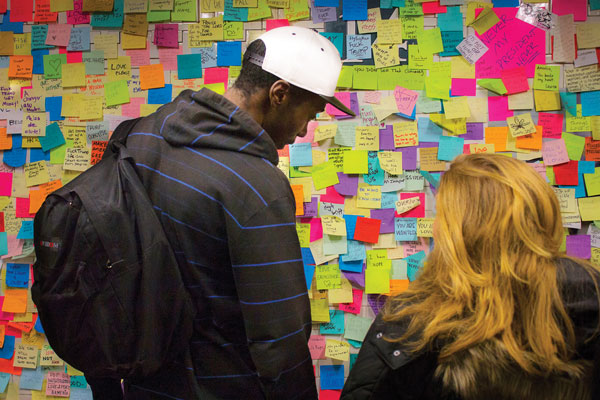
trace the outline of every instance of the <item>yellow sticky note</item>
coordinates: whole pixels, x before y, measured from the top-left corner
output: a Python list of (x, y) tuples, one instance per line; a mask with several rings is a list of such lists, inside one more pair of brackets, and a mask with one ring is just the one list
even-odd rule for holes
[(476, 30), (479, 35), (483, 35), (486, 32), (493, 26), (500, 22), (499, 18), (491, 8), (484, 8), (479, 15), (471, 25)]
[(420, 46), (416, 45), (412, 45), (408, 44), (408, 67), (412, 70), (416, 69), (421, 70), (430, 68), (433, 62), (432, 53), (428, 53), (420, 50)]
[(301, 247), (309, 247), (310, 241), (310, 224), (306, 223), (296, 223), (296, 228)]
[(340, 341), (332, 339), (327, 339), (326, 341), (325, 356), (332, 359), (343, 361), (349, 361), (350, 351), (350, 344), (347, 342)]
[(475, 65), (468, 62), (464, 57), (460, 56), (451, 57), (451, 78), (471, 79), (475, 79)]
[(548, 111), (561, 110), (561, 102), (560, 97), (558, 92), (552, 91), (538, 90), (534, 90), (534, 95), (535, 107), (536, 111)]
[(189, 41), (190, 47), (204, 47), (198, 42), (213, 41), (223, 41), (223, 15), (211, 18), (201, 18), (198, 23), (189, 25)]
[(347, 235), (346, 231), (346, 227), (345, 220), (341, 217), (329, 215), (321, 215), (321, 220), (323, 232), (325, 234), (337, 236), (345, 236)]
[(50, 180), (47, 167), (46, 165), (46, 161), (43, 160), (32, 163), (25, 163), (24, 168), (26, 182), (26, 186), (28, 187), (40, 185), (49, 182)]
[(590, 119), (590, 126), (592, 133), (592, 138), (595, 140), (600, 140), (600, 116), (591, 116)]
[(365, 293), (370, 294), (382, 294), (390, 292), (390, 274), (389, 270), (376, 268), (371, 269), (367, 268), (365, 271)]
[(368, 152), (360, 150), (350, 150), (343, 153), (343, 174), (368, 174)]
[(33, 346), (25, 345), (21, 343), (15, 346), (14, 355), (14, 359), (13, 366), (18, 367), (33, 369), (37, 368), (37, 363), (39, 351), (37, 347)]
[(83, 102), (80, 109), (80, 120), (88, 120), (103, 119), (103, 103), (104, 99), (100, 96), (91, 96), (83, 98)]
[[(64, 93), (63, 96), (62, 107), (61, 112), (61, 116), (68, 117), (79, 117), (80, 113), (82, 95), (77, 93)], [(126, 89), (128, 87), (125, 85)]]
[(467, 5), (467, 12), (465, 21), (465, 25), (470, 26), (475, 19), (475, 10), (479, 8), (486, 8), (491, 9), (494, 5), (490, 2), (473, 1), (469, 1)]
[(474, 144), (470, 144), (470, 153), (474, 154), (479, 153), (495, 153), (495, 147), (493, 143), (488, 144), (472, 143)]
[(419, 145), (417, 122), (402, 122), (400, 123), (394, 123), (393, 125), (394, 141), (395, 147), (404, 147), (417, 146)]
[(329, 305), (327, 299), (310, 299), (311, 317), (312, 321), (318, 323), (326, 322), (330, 322)]
[(391, 261), (387, 258), (387, 254), (386, 250), (380, 249), (375, 250), (367, 250), (366, 253), (367, 254), (366, 263), (367, 268), (375, 268), (391, 270)]
[(376, 33), (378, 28), (378, 24), (381, 19), (381, 15), (380, 8), (376, 7), (377, 8), (371, 8), (367, 10), (367, 19), (363, 21), (357, 21), (358, 29), (358, 34), (371, 33)]
[(445, 116), (448, 119), (467, 118), (471, 116), (471, 114), (468, 102), (467, 97), (463, 96), (459, 96), (457, 97), (453, 97), (448, 100), (443, 100)]
[(529, 112), (524, 114), (517, 115), (507, 118), (507, 122), (510, 132), (513, 137), (518, 137), (528, 135), (536, 132), (536, 127)]
[(581, 217), (581, 221), (589, 221), (600, 220), (600, 197), (585, 197), (583, 198), (579, 198), (578, 201), (579, 210)]
[(381, 207), (381, 186), (373, 186), (366, 184), (359, 184), (358, 188), (357, 199), (357, 207), (361, 208), (376, 209)]
[(545, 90), (552, 91), (559, 91), (560, 70), (561, 66), (554, 66), (537, 64), (535, 69), (535, 73), (533, 83), (533, 89)]
[(439, 27), (431, 29), (424, 30), (417, 32), (417, 39), (419, 50), (422, 54), (431, 54), (438, 53), (444, 51), (441, 35), (441, 31)]
[(46, 113), (36, 112), (26, 112), (23, 114), (22, 133), (23, 136), (33, 136), (37, 137), (41, 136), (45, 136), (46, 120)]
[(400, 61), (398, 49), (398, 45), (392, 44), (382, 44), (376, 43), (372, 45), (373, 56), (375, 63), (376, 68), (381, 68), (394, 66), (399, 65)]
[(341, 280), (341, 288), (337, 289), (329, 289), (328, 292), (329, 304), (347, 303), (353, 303), (353, 297), (352, 286), (348, 280), (342, 277)]
[(336, 289), (341, 288), (341, 273), (338, 264), (327, 264), (325, 265), (316, 265), (315, 276), (317, 284), (317, 290)]
[(128, 56), (122, 56), (115, 59), (108, 59), (108, 68), (107, 75), (109, 81), (124, 80), (130, 79), (131, 75), (131, 58)]
[(377, 21), (377, 40), (379, 44), (397, 44), (402, 43), (402, 21), (399, 19), (385, 19)]
[(90, 159), (91, 153), (89, 148), (67, 148), (65, 153), (64, 168), (65, 169), (76, 171), (83, 171), (87, 170), (90, 166)]
[(417, 218), (417, 236), (420, 237), (433, 237), (433, 225), (435, 218)]
[(403, 175), (402, 156), (402, 152), (382, 151), (378, 155), (380, 166), (387, 172), (392, 175)]
[(355, 149), (358, 150), (379, 151), (379, 126), (357, 126), (355, 129), (356, 140), (355, 143)]
[(328, 125), (320, 125), (315, 129), (314, 138), (313, 142), (318, 142), (326, 139), (335, 137), (335, 136), (337, 132), (337, 124), (330, 124)]
[(426, 96), (430, 98), (435, 99), (434, 98), (446, 100), (450, 99), (449, 92), (450, 90), (451, 80), (440, 79), (432, 76), (425, 77)]
[(86, 86), (85, 71), (85, 63), (73, 63), (69, 64), (61, 64), (62, 72), (62, 81), (63, 87), (67, 88), (76, 87), (82, 87)]
[(312, 178), (314, 186), (316, 190), (320, 190), (325, 188), (339, 183), (339, 178), (337, 174), (337, 169), (333, 162), (329, 161), (313, 166), (312, 171)]
[[(147, 45), (147, 36), (142, 36), (135, 35), (124, 33), (126, 32), (121, 32), (121, 43), (123, 50), (146, 49)], [(108, 57), (107, 53), (104, 54)], [(116, 56), (116, 52), (114, 55)], [(109, 54), (112, 55), (114, 54)]]
[(449, 132), (454, 135), (459, 135), (467, 133), (466, 128), (466, 118), (447, 119), (445, 114), (430, 114), (430, 120), (436, 124)]

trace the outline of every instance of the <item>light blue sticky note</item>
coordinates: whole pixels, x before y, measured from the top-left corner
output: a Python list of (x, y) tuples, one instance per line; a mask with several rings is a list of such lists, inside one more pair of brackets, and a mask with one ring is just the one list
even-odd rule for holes
[(70, 390), (70, 400), (93, 400), (93, 397), (91, 389), (89, 387), (85, 389), (79, 388), (73, 388), (73, 386)]
[(10, 62), (10, 57), (8, 56), (0, 56), (0, 68), (9, 68)]
[(347, 251), (347, 240), (345, 236), (339, 236), (324, 234), (323, 237), (323, 255), (336, 255), (345, 254)]
[(17, 239), (33, 239), (33, 221), (27, 220), (23, 220), (21, 226), (21, 227), (17, 235)]
[(600, 91), (591, 91), (589, 92), (582, 92), (581, 94), (582, 116), (596, 116), (600, 115)]
[(595, 161), (579, 161), (578, 166), (578, 173), (581, 174), (591, 174), (595, 173)]
[(211, 47), (191, 48), (191, 54), (201, 54), (201, 64), (203, 68), (208, 68), (217, 67), (217, 46), (215, 42)]
[(14, 288), (28, 288), (30, 266), (29, 264), (7, 263), (6, 276), (6, 286)]
[(352, 21), (350, 20), (362, 21), (367, 20), (368, 16), (367, 4), (367, 0), (343, 0), (342, 16), (344, 21)]
[(351, 272), (356, 273), (362, 273), (364, 264), (363, 261), (344, 261), (342, 256), (341, 258), (340, 256), (339, 263), (339, 267), (341, 271)]
[(95, 51), (85, 52), (82, 56), (82, 60), (85, 64), (85, 71), (86, 75), (102, 75), (105, 73), (104, 66), (104, 50), (93, 50)]
[(241, 62), (242, 50), (240, 41), (235, 41), (231, 42), (221, 42), (217, 43), (217, 66), (241, 66)]
[(344, 364), (338, 365), (320, 365), (320, 376), (321, 390), (341, 390), (344, 385)]
[(5, 338), (4, 342), (4, 346), (0, 349), (0, 358), (5, 359), (11, 359), (14, 353), (15, 343), (15, 338), (14, 336), (6, 335)]
[(395, 208), (395, 205), (398, 200), (398, 196), (396, 192), (383, 192), (381, 198), (382, 196), (381, 203), (381, 209), (386, 209)]
[(371, 59), (371, 35), (367, 34), (361, 35), (346, 35), (346, 59)]
[(364, 182), (370, 185), (382, 186), (384, 182), (385, 176), (385, 172), (380, 166), (378, 155), (378, 151), (368, 151), (368, 174), (363, 174), (363, 178)]
[(419, 272), (422, 268), (426, 257), (425, 251), (421, 251), (403, 259), (407, 262), (407, 276), (410, 281), (414, 281), (417, 277)]
[(408, 279), (407, 272), (407, 264), (406, 260), (396, 260), (392, 260), (391, 280), (392, 279)]
[(78, 26), (72, 28), (69, 43), (67, 47), (68, 51), (90, 51), (90, 26)]
[(353, 239), (355, 231), (358, 216), (354, 215), (343, 215), (344, 220), (345, 220), (347, 236), (347, 239)]
[(444, 161), (451, 161), (457, 156), (463, 153), (464, 149), (464, 139), (462, 138), (451, 136), (441, 136), (440, 138), (438, 150), (438, 159)]
[(344, 333), (344, 326), (345, 322), (344, 317), (344, 312), (340, 310), (333, 310), (329, 309), (330, 319), (330, 323), (322, 323), (320, 326), (320, 334), (328, 334), (335, 335)]
[(304, 264), (304, 269), (306, 282), (307, 286), (307, 290), (310, 290), (315, 271), (315, 265)]
[(22, 389), (36, 390), (38, 391), (42, 390), (43, 382), (45, 373), (42, 370), (41, 366), (37, 365), (39, 366), (35, 369), (23, 368), (19, 384), (19, 388)]
[(39, 140), (43, 151), (48, 151), (61, 145), (65, 143), (65, 140), (63, 135), (58, 124), (55, 122), (46, 126), (46, 135), (39, 137)]
[(427, 117), (418, 117), (418, 130), (419, 142), (439, 142), (440, 138), (443, 133), (443, 129), (439, 126), (434, 123)]
[(417, 218), (395, 218), (395, 241), (417, 241)]
[(0, 393), (4, 393), (5, 392), (10, 379), (11, 375), (7, 373), (0, 373)]
[(338, 128), (334, 139), (334, 143), (340, 146), (353, 147), (355, 146), (355, 142), (356, 136), (355, 129), (358, 124), (357, 122), (346, 121), (342, 121), (338, 123)]
[(577, 93), (560, 92), (560, 96), (562, 104), (562, 105), (571, 115), (572, 116), (577, 116)]
[(297, 143), (289, 145), (290, 159), (290, 166), (296, 167), (301, 166), (312, 166), (312, 143)]
[(325, 37), (332, 42), (337, 49), (342, 59), (344, 58), (343, 51), (344, 34), (342, 33), (330, 32), (320, 32), (321, 35)]
[(348, 262), (353, 261), (364, 261), (366, 257), (366, 251), (364, 243), (358, 241), (352, 240), (348, 240), (347, 249), (348, 249), (347, 253), (342, 255), (341, 257), (344, 261)]
[(92, 13), (91, 24), (92, 27), (113, 28), (120, 28), (123, 26), (124, 10), (124, 0), (114, 0), (113, 11), (108, 13)]
[(48, 25), (32, 25), (31, 28), (32, 29), (31, 36), (31, 50), (44, 49), (49, 49), (53, 47), (53, 46), (45, 44), (47, 36)]
[(248, 8), (242, 7), (233, 7), (233, 0), (225, 0), (224, 7), (224, 21), (235, 21), (244, 22), (248, 21)]

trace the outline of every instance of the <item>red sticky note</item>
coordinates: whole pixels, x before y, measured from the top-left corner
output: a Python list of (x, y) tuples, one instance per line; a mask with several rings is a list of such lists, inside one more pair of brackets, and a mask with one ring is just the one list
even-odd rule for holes
[(0, 358), (0, 372), (9, 374), (14, 375), (18, 375), (20, 376), (22, 372), (22, 368), (20, 367), (15, 367), (13, 366), (14, 360), (14, 353), (13, 356), (9, 359), (4, 359)]
[(13, 174), (8, 172), (0, 172), (0, 196), (11, 196), (12, 192), (12, 186)]
[(310, 221), (310, 241), (311, 243), (317, 240), (322, 239), (323, 235), (323, 231), (322, 227), (321, 220), (320, 218), (312, 218)]
[(426, 2), (422, 3), (423, 14), (433, 14), (446, 13), (447, 11), (446, 6), (441, 6), (439, 0), (437, 1)]
[(59, 47), (59, 54), (66, 54), (67, 59), (67, 63), (79, 63), (83, 62), (82, 53), (81, 51), (74, 51), (76, 52), (67, 51), (67, 49), (63, 47)]
[[(0, 232), (5, 232), (4, 217), (4, 213), (2, 212), (0, 212)], [(0, 319), (2, 319), (1, 316)]]
[(529, 90), (529, 85), (527, 80), (526, 71), (525, 67), (518, 67), (510, 69), (501, 70), (501, 79), (505, 86), (509, 94), (525, 92)]
[(207, 68), (204, 71), (204, 84), (217, 83), (221, 83), (221, 82), (225, 84), (225, 88), (227, 89), (228, 77), (228, 68), (219, 67)]
[(326, 188), (326, 194), (322, 195), (320, 195), (320, 201), (323, 202), (339, 204), (344, 204), (345, 202), (345, 198), (337, 192), (333, 186), (330, 186)]
[(358, 216), (356, 224), (354, 236), (354, 240), (357, 240), (370, 243), (376, 243), (378, 242), (381, 223), (381, 220), (377, 219), (367, 218)]
[(29, 212), (30, 208), (30, 201), (28, 197), (27, 198), (23, 198), (17, 197), (16, 200), (16, 217), (19, 218), (34, 218), (36, 214), (32, 214)]
[(400, 193), (400, 200), (403, 200), (411, 198), (418, 197), (420, 202), (420, 205), (406, 212), (401, 214), (395, 213), (395, 217), (410, 218), (425, 218), (425, 193)]
[(553, 166), (555, 176), (555, 180), (557, 185), (563, 185), (574, 186), (578, 185), (578, 161), (571, 160), (569, 162)]
[(549, 138), (558, 139), (562, 137), (564, 115), (562, 113), (558, 114), (540, 112), (538, 115), (538, 125), (543, 127), (543, 138)]
[(177, 48), (179, 47), (178, 38), (178, 24), (156, 24), (155, 28), (154, 39), (153, 43), (158, 46), (164, 47)]
[(574, 18), (574, 21), (586, 21), (587, 17), (587, 0), (554, 0), (552, 3), (552, 13), (556, 14), (560, 16), (567, 14), (573, 14)]
[(600, 140), (594, 140), (590, 137), (585, 137), (585, 161), (600, 161)]
[(453, 96), (476, 96), (476, 79), (452, 78), (451, 95)]
[(0, 0), (0, 13), (5, 14), (7, 10), (7, 0)]
[(341, 390), (321, 390), (319, 394), (319, 400), (339, 400), (341, 395)]
[(10, 18), (10, 22), (29, 22), (33, 21), (33, 0), (12, 0), (11, 3)]
[(41, 22), (56, 22), (57, 20), (58, 12), (50, 12), (50, 0), (35, 0), (35, 13), (34, 22), (38, 23)]
[(505, 96), (489, 96), (488, 101), (489, 121), (506, 121), (506, 118), (513, 116), (513, 111), (508, 109), (508, 98)]
[(269, 31), (278, 27), (287, 26), (289, 26), (289, 20), (287, 19), (267, 19), (266, 22), (266, 31)]

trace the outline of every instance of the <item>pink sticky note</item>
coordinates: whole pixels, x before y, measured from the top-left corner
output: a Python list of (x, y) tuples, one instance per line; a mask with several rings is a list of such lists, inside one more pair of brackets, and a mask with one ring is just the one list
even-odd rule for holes
[(313, 242), (322, 238), (323, 236), (323, 232), (322, 228), (321, 219), (319, 218), (312, 218), (310, 221), (310, 242)]
[(402, 245), (404, 252), (404, 256), (407, 257), (411, 255), (415, 254), (423, 250), (427, 255), (429, 252), (429, 246), (426, 242), (426, 238), (421, 237), (415, 242), (404, 242)]
[(586, 21), (587, 17), (587, 0), (554, 0), (552, 3), (552, 12), (560, 16), (568, 14), (573, 14), (574, 18), (574, 21)]
[(320, 196), (320, 201), (322, 202), (326, 202), (338, 204), (344, 204), (345, 202), (345, 198), (337, 192), (333, 186), (330, 186), (326, 188), (326, 194)]
[(561, 114), (546, 113), (540, 112), (538, 115), (538, 125), (543, 127), (542, 138), (550, 138), (557, 139), (562, 137), (562, 131), (564, 116), (561, 112)]
[[(349, 108), (351, 107), (350, 94), (349, 92), (339, 92), (334, 94), (335, 97), (339, 100), (346, 106)], [(327, 114), (331, 115), (332, 116), (345, 116), (346, 114), (328, 103), (325, 110)]]
[(146, 65), (150, 65), (150, 47), (148, 42), (145, 49), (126, 50), (126, 55), (131, 58), (131, 66), (134, 67)]
[(476, 78), (501, 78), (501, 70), (508, 69), (525, 65), (527, 77), (534, 77), (536, 64), (545, 64), (546, 32), (515, 17), (518, 8), (495, 8), (491, 11), (496, 13), (501, 21), (482, 35), (476, 35), (489, 49), (476, 63)]
[(476, 96), (476, 79), (452, 78), (451, 95), (453, 96)]
[(90, 14), (86, 12), (82, 12), (82, 6), (83, 0), (75, 0), (73, 5), (74, 9), (66, 12), (67, 14), (67, 23), (72, 25), (83, 24), (90, 24)]
[(561, 164), (569, 162), (568, 154), (564, 140), (562, 139), (563, 138), (559, 139), (544, 141), (542, 145), (542, 153), (544, 164), (548, 166)]
[(515, 67), (517, 68), (506, 69), (501, 71), (501, 78), (508, 92), (507, 94), (513, 94), (518, 93), (525, 92), (529, 90), (529, 86), (526, 74), (525, 67)]
[(12, 185), (13, 175), (12, 173), (4, 172), (0, 172), (0, 196), (11, 196), (12, 192)]
[(381, 92), (377, 91), (368, 91), (363, 93), (363, 101), (366, 103), (375, 104), (379, 104), (380, 102), (381, 96)]
[(163, 64), (163, 69), (169, 71), (173, 71), (177, 70), (177, 56), (183, 53), (183, 48), (159, 48), (158, 51), (160, 63)]
[(204, 83), (206, 84), (223, 82), (225, 84), (225, 88), (227, 88), (228, 78), (228, 68), (215, 67), (213, 68), (206, 68), (204, 71)]
[(545, 181), (547, 181), (546, 166), (542, 163), (527, 163), (527, 164), (536, 170)]
[(16, 217), (19, 218), (34, 218), (36, 214), (30, 214), (29, 212), (30, 206), (29, 202), (30, 204), (29, 198), (24, 198), (16, 197)]
[[(314, 136), (315, 130), (318, 126), (318, 122), (316, 121), (310, 121), (307, 125), (307, 134), (303, 137), (297, 136), (295, 142), (293, 143), (312, 143), (314, 139)], [(317, 143), (313, 144), (317, 146)]]
[(22, 248), (24, 244), (24, 240), (20, 239), (17, 239), (16, 235), (7, 235), (7, 254), (0, 257), (3, 259), (7, 259), (22, 254)]
[(289, 26), (289, 20), (287, 19), (267, 19), (266, 22), (266, 31), (269, 31), (278, 27), (287, 26)]
[(447, 11), (446, 6), (441, 6), (439, 1), (440, 0), (436, 1), (424, 2), (422, 5), (423, 13), (426, 14), (433, 14), (446, 13)]
[(158, 46), (164, 47), (177, 48), (179, 47), (178, 36), (178, 24), (156, 24), (155, 28), (154, 39), (153, 43)]
[(400, 193), (400, 200), (404, 200), (406, 199), (418, 197), (420, 201), (420, 205), (404, 213), (400, 214), (396, 213), (396, 217), (415, 218), (425, 218), (425, 193)]
[(353, 303), (339, 303), (339, 309), (345, 312), (349, 312), (356, 315), (360, 314), (362, 305), (363, 291), (358, 289), (352, 288), (353, 298)]
[(130, 103), (121, 105), (121, 111), (122, 115), (127, 117), (136, 118), (140, 117), (140, 108), (141, 104), (146, 104), (146, 98), (130, 98)]
[(513, 111), (508, 109), (508, 98), (504, 96), (489, 96), (488, 101), (489, 121), (505, 121), (507, 117), (513, 116)]
[(69, 43), (71, 31), (71, 25), (65, 24), (48, 24), (48, 30), (45, 44), (48, 45), (61, 46), (66, 47)]
[(401, 113), (409, 116), (413, 113), (418, 96), (418, 92), (411, 90), (398, 86), (397, 85), (394, 91), (394, 95), (396, 102), (398, 110)]
[(311, 336), (308, 342), (308, 345), (311, 356), (311, 359), (315, 360), (320, 359), (325, 359), (326, 337), (321, 335), (311, 335)]

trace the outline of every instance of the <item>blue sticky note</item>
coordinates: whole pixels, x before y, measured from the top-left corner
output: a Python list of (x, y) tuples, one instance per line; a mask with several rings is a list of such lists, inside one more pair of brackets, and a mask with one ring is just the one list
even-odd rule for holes
[(363, 271), (363, 265), (364, 265), (363, 261), (345, 261), (342, 256), (339, 259), (339, 267), (341, 271), (351, 272), (356, 273), (362, 273)]
[(367, 4), (367, 0), (343, 0), (342, 16), (344, 21), (348, 21), (352, 20), (361, 21), (367, 20), (368, 16)]
[(217, 66), (241, 66), (242, 50), (240, 41), (234, 41), (232, 42), (221, 42), (217, 43)]
[(64, 120), (64, 117), (61, 116), (62, 110), (62, 96), (58, 96), (54, 97), (46, 97), (45, 102), (46, 111), (49, 112), (49, 121), (55, 121)]
[(47, 45), (45, 44), (47, 36), (48, 29), (48, 25), (32, 25), (31, 40), (31, 50), (45, 49), (49, 49), (55, 46)]
[(13, 336), (6, 335), (5, 338), (4, 342), (4, 346), (0, 349), (0, 358), (5, 359), (9, 359), (13, 357), (15, 345), (15, 337)]
[(305, 264), (315, 264), (315, 261), (311, 251), (310, 248), (303, 248), (305, 247), (301, 248), (301, 252), (304, 265)]
[(304, 269), (306, 282), (307, 286), (307, 290), (310, 290), (315, 271), (316, 267), (314, 266), (316, 265), (304, 264)]
[(355, 230), (358, 216), (354, 215), (343, 215), (343, 217), (345, 221), (346, 226), (347, 238), (348, 239), (352, 240), (354, 237)]
[(341, 58), (344, 59), (343, 49), (344, 39), (344, 35), (343, 33), (331, 32), (319, 32), (321, 35), (325, 37), (332, 42), (337, 49), (339, 53)]
[(20, 378), (19, 389), (39, 390), (38, 391), (42, 390), (43, 381), (45, 376), (44, 372), (42, 370), (41, 366), (37, 365), (39, 366), (35, 369), (23, 368), (22, 373)]
[(361, 35), (346, 35), (346, 59), (371, 59), (371, 35), (367, 34)]
[(314, 2), (314, 6), (317, 7), (338, 7), (339, 5), (339, 0), (315, 0)]
[(395, 241), (417, 241), (417, 218), (395, 218)]
[(417, 277), (419, 272), (423, 267), (426, 256), (425, 251), (421, 251), (410, 256), (405, 258), (407, 265), (407, 274), (408, 278), (412, 283)]
[(27, 220), (23, 220), (21, 226), (21, 227), (17, 235), (17, 239), (32, 239), (34, 238), (33, 233), (33, 221)]
[(10, 379), (11, 375), (7, 373), (0, 373), (0, 393), (4, 393), (5, 392)]
[(0, 56), (0, 68), (9, 68), (10, 62), (10, 57), (8, 56)]
[(40, 317), (39, 319), (38, 317), (34, 326), (34, 329), (38, 332), (44, 334), (45, 332), (42, 325)]
[(388, 209), (395, 208), (395, 205), (398, 200), (397, 192), (383, 192), (381, 195), (381, 209)]
[(171, 102), (172, 98), (172, 84), (165, 84), (165, 86), (161, 88), (148, 89), (148, 104), (165, 104)]
[(211, 47), (191, 48), (191, 54), (201, 54), (201, 62), (202, 68), (210, 68), (217, 67), (217, 57), (216, 42)]
[(589, 92), (582, 92), (581, 94), (582, 116), (586, 117), (587, 116), (596, 116), (600, 115), (600, 91), (591, 91)]
[(43, 74), (44, 72), (43, 56), (49, 54), (49, 50), (45, 49), (41, 49), (43, 50), (33, 50), (32, 49), (31, 54), (33, 58), (33, 68), (32, 73), (35, 74)]
[(507, 8), (518, 7), (519, 5), (519, 0), (493, 0), (494, 7), (497, 8)]
[(344, 365), (342, 364), (340, 365), (320, 365), (320, 376), (321, 390), (341, 390), (344, 385)]
[(560, 92), (560, 96), (562, 103), (563, 107), (572, 115), (570, 116), (577, 116), (577, 93)]
[(92, 13), (91, 24), (92, 27), (113, 28), (120, 28), (123, 26), (124, 10), (124, 0), (114, 0), (113, 11), (108, 13)]
[(66, 142), (58, 124), (55, 122), (46, 126), (46, 135), (39, 138), (40, 143), (42, 147), (42, 150), (46, 152), (52, 149), (60, 146)]
[(357, 261), (361, 262), (365, 260), (366, 256), (366, 249), (364, 243), (354, 240), (347, 240), (347, 253), (343, 254), (340, 258), (347, 262)]
[(233, 0), (225, 0), (223, 20), (226, 21), (235, 21), (244, 22), (248, 21), (248, 8), (242, 7), (233, 7)]
[(330, 319), (330, 323), (322, 323), (320, 326), (320, 334), (330, 334), (335, 335), (344, 333), (344, 312), (340, 310), (333, 310), (329, 309)]
[(438, 154), (438, 159), (444, 161), (451, 161), (457, 156), (463, 153), (464, 149), (464, 139), (459, 137), (451, 136), (441, 136), (439, 141)]
[(380, 166), (378, 155), (378, 151), (368, 151), (368, 174), (363, 174), (363, 178), (364, 182), (370, 185), (382, 186), (384, 182), (385, 176), (385, 172)]
[(50, 161), (50, 155), (49, 151), (46, 151), (46, 152), (41, 149), (37, 148), (30, 148), (29, 151), (29, 161), (30, 163), (39, 161), (44, 160), (46, 161)]
[(178, 79), (187, 79), (202, 78), (202, 68), (204, 67), (202, 59), (203, 58), (202, 54), (183, 54), (177, 56), (178, 74)]
[(438, 142), (443, 133), (443, 129), (439, 126), (434, 123), (427, 117), (418, 117), (418, 130), (419, 142)]
[(7, 263), (6, 276), (6, 284), (8, 287), (19, 288), (27, 288), (29, 281), (29, 274), (30, 266), (29, 264)]
[(22, 22), (10, 22), (10, 10), (7, 10), (2, 21), (2, 23), (0, 23), (0, 31), (11, 31), (15, 33), (16, 34), (22, 34), (23, 32), (23, 27), (24, 23)]
[(296, 143), (289, 145), (290, 161), (290, 166), (294, 167), (303, 166), (312, 166), (312, 143)]
[(90, 51), (90, 26), (78, 26), (72, 28), (69, 42), (67, 48), (68, 51)]
[(443, 47), (443, 51), (438, 54), (443, 57), (461, 55), (456, 48), (464, 39), (463, 32), (462, 30), (458, 31), (448, 31), (442, 30), (441, 33)]
[[(27, 153), (27, 149), (21, 148), (21, 135), (13, 135), (13, 148), (10, 150), (5, 150), (3, 153), (3, 162), (9, 166), (14, 167), (20, 167), (24, 165), (26, 161)], [(18, 148), (15, 142), (15, 139), (19, 138), (18, 143)]]

